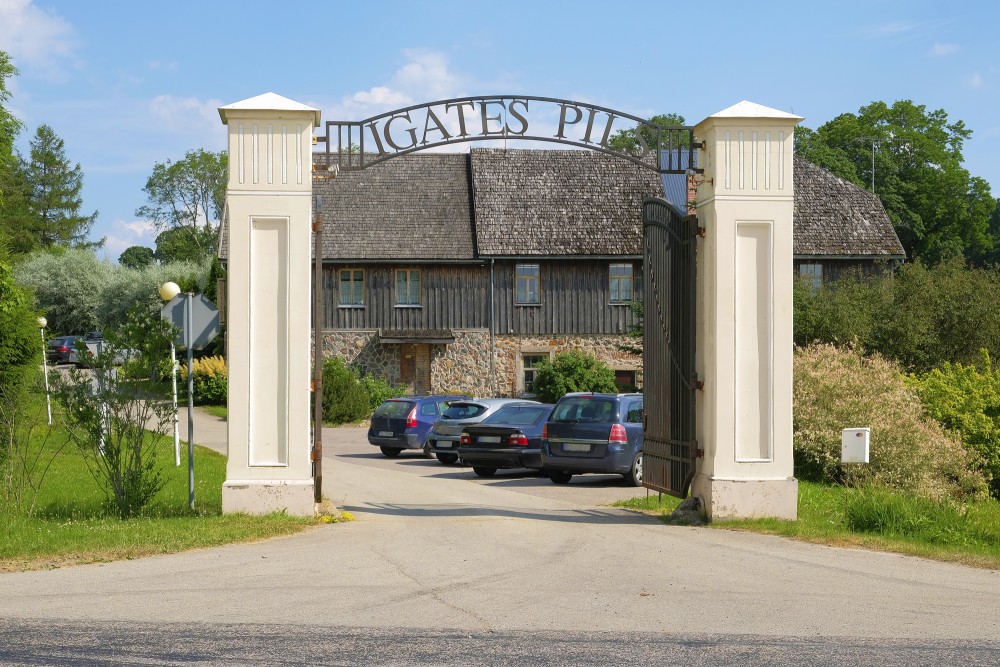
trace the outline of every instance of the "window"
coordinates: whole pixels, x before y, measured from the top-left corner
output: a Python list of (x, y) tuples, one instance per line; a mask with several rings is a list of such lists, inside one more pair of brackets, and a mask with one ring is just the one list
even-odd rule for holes
[(522, 354), (523, 376), (523, 394), (528, 395), (535, 395), (534, 384), (538, 368), (541, 363), (548, 360), (548, 356), (540, 354)]
[(339, 306), (364, 306), (364, 271), (357, 269), (345, 269), (339, 271)]
[(420, 270), (397, 270), (396, 275), (396, 289), (397, 297), (396, 304), (408, 306), (413, 305), (420, 305)]
[(799, 271), (800, 275), (811, 279), (811, 288), (814, 293), (822, 286), (823, 280), (823, 268), (822, 264), (808, 264), (804, 263), (799, 265)]
[(540, 269), (538, 264), (516, 264), (516, 298), (515, 303), (519, 305), (536, 305), (540, 303), (539, 296), (539, 281)]
[(610, 303), (627, 303), (633, 300), (633, 266), (630, 264), (611, 264), (609, 267), (609, 281)]
[(625, 392), (631, 392), (636, 390), (636, 372), (633, 370), (615, 370), (615, 383), (619, 390)]

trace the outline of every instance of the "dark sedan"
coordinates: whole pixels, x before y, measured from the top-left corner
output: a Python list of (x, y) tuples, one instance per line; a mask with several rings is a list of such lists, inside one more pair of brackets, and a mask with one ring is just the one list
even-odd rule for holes
[(481, 477), (492, 477), (498, 469), (510, 469), (525, 468), (537, 470), (541, 468), (541, 444), (542, 430), (554, 406), (549, 404), (527, 403), (517, 403), (504, 406), (481, 423), (465, 427), (461, 435), (460, 445), (457, 451), (459, 457), (464, 463), (472, 466), (475, 473)]

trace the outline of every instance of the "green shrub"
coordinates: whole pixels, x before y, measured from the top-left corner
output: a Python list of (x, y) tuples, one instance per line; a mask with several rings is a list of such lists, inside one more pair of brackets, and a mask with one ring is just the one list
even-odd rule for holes
[(986, 349), (994, 356), (1000, 354), (1000, 311), (994, 306), (1000, 299), (1000, 272), (994, 269), (967, 268), (960, 258), (929, 267), (917, 261), (902, 266), (895, 275), (861, 277), (848, 275), (814, 290), (807, 281), (798, 280), (794, 294), (794, 335), (797, 346), (814, 343), (853, 344), (899, 362), (904, 369), (924, 373), (947, 362), (969, 364), (978, 362), (980, 349)]
[(406, 394), (406, 386), (401, 384), (399, 385), (391, 385), (385, 379), (366, 374), (360, 377), (360, 382), (362, 386), (369, 395), (368, 412), (373, 412), (380, 404), (386, 400)]
[(322, 382), (322, 401), (324, 422), (333, 424), (356, 423), (368, 417), (371, 412), (370, 404), (371, 399), (357, 372), (346, 365), (340, 357), (324, 359)]
[(990, 493), (995, 498), (1000, 499), (1000, 372), (993, 369), (989, 353), (984, 349), (981, 353), (980, 367), (946, 363), (943, 367), (910, 379), (911, 384), (916, 390), (931, 416), (948, 428), (960, 433), (964, 445), (977, 453), (982, 465), (982, 470), (990, 480)]
[(618, 391), (613, 370), (592, 355), (576, 350), (556, 354), (551, 362), (544, 360), (538, 367), (535, 378), (534, 388), (539, 400), (548, 403), (554, 403), (566, 393), (583, 391), (616, 393)]
[[(228, 367), (225, 359), (220, 356), (213, 356), (193, 359), (192, 366), (194, 372), (193, 385), (195, 403), (199, 405), (226, 405), (228, 393)], [(179, 370), (179, 382), (183, 382), (183, 387), (178, 387), (182, 392), (186, 392), (187, 384), (187, 365), (181, 364)]]
[[(853, 349), (843, 349), (830, 345), (814, 345), (796, 350), (794, 369), (793, 445), (797, 476), (807, 480), (856, 486), (865, 484), (907, 491), (930, 497), (976, 497), (986, 493), (986, 479), (976, 468), (976, 457), (963, 448), (959, 440), (926, 414), (914, 390), (906, 384), (899, 366), (878, 355), (867, 357)], [(870, 463), (843, 465), (840, 461), (842, 428), (871, 427)]]

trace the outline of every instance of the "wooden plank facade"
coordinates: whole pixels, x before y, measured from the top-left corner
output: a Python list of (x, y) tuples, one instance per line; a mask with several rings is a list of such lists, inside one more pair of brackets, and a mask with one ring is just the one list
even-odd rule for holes
[[(324, 271), (325, 291), (325, 329), (344, 330), (411, 330), (488, 329), (495, 333), (519, 335), (624, 334), (637, 322), (629, 301), (641, 298), (641, 261), (636, 258), (594, 259), (559, 259), (541, 260), (532, 258), (525, 260), (502, 259), (478, 264), (435, 264), (413, 265), (369, 264), (327, 264)], [(516, 299), (516, 265), (526, 263), (539, 265), (539, 296), (537, 305), (517, 304)], [(420, 274), (420, 305), (398, 305), (396, 275), (397, 270), (418, 270)], [(632, 266), (632, 298), (612, 304), (609, 270), (611, 263)], [(364, 272), (363, 305), (341, 305), (340, 271)]]

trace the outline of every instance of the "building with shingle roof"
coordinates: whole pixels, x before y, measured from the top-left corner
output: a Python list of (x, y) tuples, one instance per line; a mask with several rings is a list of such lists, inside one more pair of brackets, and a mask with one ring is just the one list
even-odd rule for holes
[[(322, 205), (325, 312), (323, 335), (327, 352), (340, 355), (362, 370), (408, 386), (415, 393), (463, 392), (483, 396), (529, 395), (538, 362), (568, 348), (589, 351), (613, 368), (623, 388), (641, 385), (641, 358), (622, 351), (629, 329), (638, 322), (630, 304), (641, 297), (642, 239), (641, 202), (648, 197), (667, 197), (680, 209), (694, 196), (691, 181), (683, 176), (661, 176), (620, 158), (592, 151), (474, 148), (468, 153), (411, 154), (313, 183)], [(852, 268), (867, 272), (901, 261), (905, 254), (878, 197), (800, 158), (795, 158), (794, 257), (797, 272), (820, 281)]]

